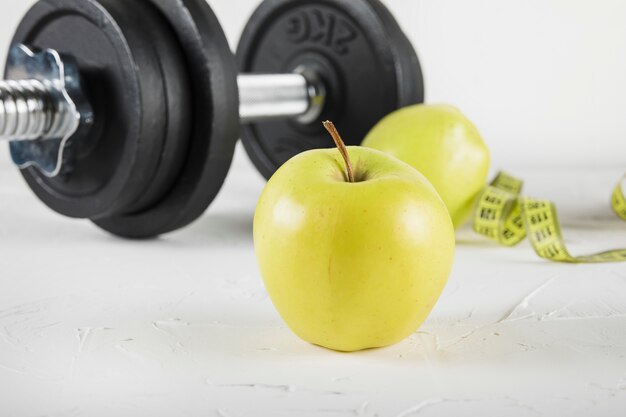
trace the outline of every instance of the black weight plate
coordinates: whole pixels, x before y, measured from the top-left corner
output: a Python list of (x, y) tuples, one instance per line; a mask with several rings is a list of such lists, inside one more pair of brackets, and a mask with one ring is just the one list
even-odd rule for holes
[(133, 4), (144, 9), (143, 16), (153, 16), (155, 25), (151, 26), (147, 24), (151, 20), (142, 19), (141, 27), (154, 41), (153, 47), (157, 56), (162, 80), (165, 88), (164, 95), (159, 100), (166, 104), (167, 115), (164, 133), (165, 138), (158, 161), (158, 165), (152, 176), (150, 186), (143, 190), (139, 198), (123, 212), (130, 213), (140, 212), (149, 208), (160, 201), (171, 189), (177, 180), (187, 157), (192, 120), (192, 109), (191, 86), (187, 69), (187, 64), (177, 37), (166, 20), (148, 3), (134, 0)]
[(238, 135), (238, 99), (236, 63), (225, 36), (217, 19), (205, 0), (143, 0), (156, 7), (169, 23), (177, 37), (186, 61), (192, 97), (192, 120), (189, 147), (182, 171), (166, 196), (153, 206), (140, 212), (95, 221), (99, 226), (115, 234), (132, 238), (148, 238), (184, 227), (202, 215), (221, 189), (231, 164)]
[(169, 110), (164, 99), (166, 92), (162, 70), (157, 53), (159, 48), (172, 49), (164, 35), (148, 33), (143, 27), (158, 28), (158, 13), (151, 14), (134, 2), (126, 4), (113, 0), (42, 0), (33, 6), (21, 22), (13, 40), (37, 48), (53, 48), (76, 59), (95, 114), (95, 125), (87, 137), (73, 143), (68, 152), (71, 158), (71, 169), (57, 178), (47, 178), (34, 168), (23, 170), (24, 177), (40, 199), (53, 209), (67, 216), (85, 218), (97, 218), (130, 209), (152, 185), (162, 152)]
[(333, 143), (321, 124), (322, 119), (334, 120), (347, 144), (358, 145), (373, 126), (387, 114), (401, 107), (423, 102), (424, 96), (422, 73), (415, 51), (392, 15), (379, 0), (265, 0), (255, 12), (246, 27), (239, 44), (237, 55), (241, 73), (281, 73), (290, 72), (302, 65), (308, 66), (319, 72), (328, 92), (325, 108), (319, 120), (306, 126), (293, 120), (262, 122), (242, 126), (242, 140), (253, 162), (267, 179), (285, 162), (296, 154), (311, 149), (332, 147)]
[(396, 33), (393, 36), (395, 44), (392, 52), (396, 54), (396, 62), (399, 64), (397, 68), (398, 84), (403, 87), (399, 90), (400, 102), (411, 104), (423, 103), (425, 99), (425, 89), (422, 70), (415, 48), (398, 23), (391, 11), (378, 0), (373, 0), (369, 2), (377, 11), (377, 12), (386, 23), (385, 25), (388, 30)]

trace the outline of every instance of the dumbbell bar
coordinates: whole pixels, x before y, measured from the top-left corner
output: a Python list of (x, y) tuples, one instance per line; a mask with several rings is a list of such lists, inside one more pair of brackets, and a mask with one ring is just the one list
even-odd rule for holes
[[(0, 140), (10, 140), (13, 162), (23, 169), (33, 166), (49, 177), (54, 177), (62, 173), (63, 153), (66, 142), (83, 126), (93, 124), (93, 115), (90, 106), (85, 100), (76, 66), (69, 57), (65, 58), (54, 49), (36, 53), (23, 44), (13, 46), (7, 66), (7, 73), (34, 77), (32, 78), (0, 81)], [(313, 72), (303, 67), (290, 74), (244, 74), (238, 76), (239, 106), (239, 116), (241, 124), (279, 119), (293, 118), (302, 123), (310, 123), (318, 119), (322, 111), (325, 98), (325, 89), (320, 78)]]
[[(72, 136), (76, 131), (75, 119), (81, 119), (72, 101), (59, 101), (59, 98), (66, 96), (66, 92), (53, 85), (45, 85), (43, 81), (32, 79), (26, 80), (8, 80), (0, 81), (0, 140), (20, 141), (49, 139), (61, 136)], [(240, 100), (239, 118), (243, 124), (259, 121), (292, 117), (306, 123), (316, 119), (322, 111), (325, 94), (320, 80), (313, 81), (302, 74), (238, 75), (238, 81)], [(27, 49), (20, 44), (20, 49)]]
[[(73, 135), (77, 128), (75, 120), (80, 120), (81, 116), (65, 91), (51, 83), (34, 79), (8, 80), (0, 81), (0, 140), (19, 141), (42, 140)], [(240, 100), (239, 114), (241, 123), (249, 123), (274, 119), (295, 118), (304, 123), (308, 123), (318, 118), (322, 110), (325, 94), (322, 83), (313, 76), (308, 78), (302, 73), (265, 75), (261, 74), (238, 75), (238, 81)], [(57, 174), (43, 171), (51, 177)], [(19, 45), (19, 49), (28, 50), (25, 46)]]
[(125, 237), (145, 238), (177, 230), (198, 218), (208, 207), (221, 188), (230, 167), (235, 145), (239, 136), (256, 167), (267, 179), (288, 159), (305, 150), (333, 146), (319, 121), (332, 118), (341, 128), (349, 145), (357, 145), (376, 121), (397, 108), (423, 101), (423, 83), (416, 53), (395, 20), (379, 0), (265, 0), (254, 13), (242, 35), (235, 60), (218, 21), (205, 0), (41, 0), (32, 7), (18, 27), (12, 44), (27, 45), (41, 52), (33, 54), (23, 47), (12, 48), (5, 77), (12, 81), (2, 82), (1, 137), (11, 139), (12, 155), (34, 193), (53, 210), (70, 217), (87, 218), (109, 232)]

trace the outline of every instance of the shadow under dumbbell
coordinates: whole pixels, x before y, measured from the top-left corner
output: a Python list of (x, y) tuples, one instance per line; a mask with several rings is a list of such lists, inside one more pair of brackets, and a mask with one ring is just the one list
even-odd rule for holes
[[(252, 245), (253, 241), (253, 219), (254, 213), (247, 211), (232, 213), (208, 213), (187, 229), (178, 233), (173, 234), (172, 238), (184, 245), (206, 245), (210, 247), (217, 246), (231, 246)], [(167, 236), (158, 240), (171, 240)]]

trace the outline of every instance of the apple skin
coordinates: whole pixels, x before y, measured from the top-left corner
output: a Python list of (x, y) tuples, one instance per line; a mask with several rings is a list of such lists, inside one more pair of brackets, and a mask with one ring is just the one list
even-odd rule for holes
[(281, 316), (296, 335), (308, 342), (334, 350), (348, 352), (391, 345), (407, 337), (420, 326), (432, 309), (444, 288), (453, 262), (455, 246), (454, 229), (444, 204), (430, 183), (412, 167), (384, 153), (360, 147), (349, 147), (348, 151), (354, 166), (357, 182), (350, 183), (346, 181), (344, 162), (337, 150), (313, 150), (298, 155), (281, 167), (271, 179), (262, 194), (254, 217), (254, 243), (260, 270), (270, 297)]
[(475, 126), (457, 108), (447, 105), (415, 105), (397, 111), (389, 115), (376, 125), (366, 137), (362, 145), (391, 154), (417, 169), (431, 182), (445, 202), (454, 224), (457, 229), (469, 219), (476, 197), (486, 185), (490, 162), (490, 155), (487, 147)]

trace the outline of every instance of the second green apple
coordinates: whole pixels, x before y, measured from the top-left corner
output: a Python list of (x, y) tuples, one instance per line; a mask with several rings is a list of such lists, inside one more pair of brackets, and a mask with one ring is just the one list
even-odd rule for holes
[(489, 151), (477, 129), (457, 108), (446, 105), (416, 105), (396, 111), (384, 118), (367, 136), (362, 145), (391, 154), (417, 169), (431, 182), (445, 202), (455, 227), (460, 227), (469, 219), (476, 196), (485, 186), (488, 174), (490, 159)]

